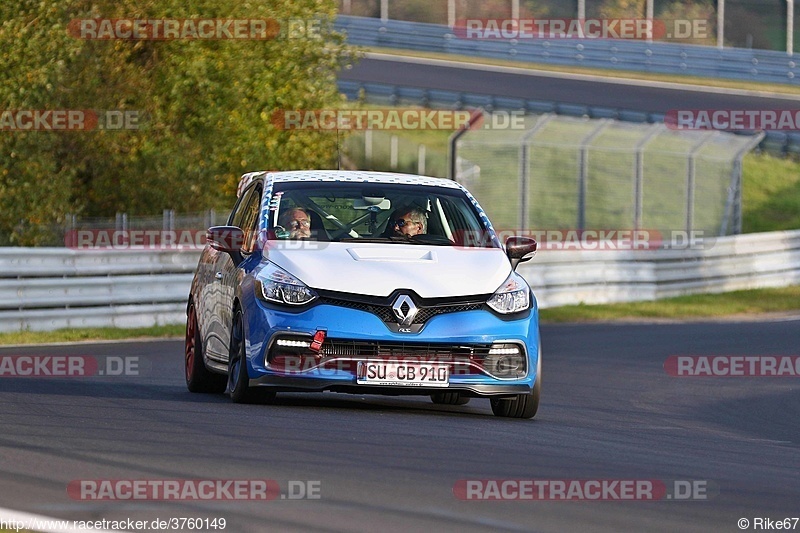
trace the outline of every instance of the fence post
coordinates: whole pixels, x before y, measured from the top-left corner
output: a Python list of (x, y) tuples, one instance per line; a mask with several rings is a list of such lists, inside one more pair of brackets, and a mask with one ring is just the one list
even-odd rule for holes
[(447, 0), (447, 11), (448, 27), (452, 28), (455, 26), (456, 16), (455, 12), (456, 6), (455, 0)]
[(115, 229), (119, 231), (127, 232), (128, 228), (128, 217), (127, 213), (121, 213), (117, 212), (116, 215), (115, 225)]
[(707, 132), (699, 142), (692, 146), (687, 159), (687, 177), (686, 182), (687, 186), (686, 209), (686, 229), (687, 235), (690, 235), (693, 229), (695, 185), (696, 169), (696, 155), (702, 148), (706, 144), (718, 134), (718, 130), (711, 132)]
[(77, 235), (76, 230), (77, 224), (76, 215), (72, 213), (67, 213), (65, 217), (65, 222), (64, 245), (68, 247), (77, 247)]
[(483, 108), (476, 108), (471, 114), (468, 123), (451, 134), (448, 140), (448, 179), (455, 181), (457, 181), (457, 144), (460, 137), (470, 130), (477, 121), (483, 117)]
[(724, 237), (727, 233), (729, 218), (733, 218), (732, 224), (734, 234), (740, 234), (742, 230), (741, 199), (742, 165), (742, 160), (745, 154), (749, 152), (762, 141), (766, 134), (763, 131), (752, 137), (750, 141), (738, 151), (735, 157), (732, 171), (730, 184), (728, 188), (728, 196), (723, 215), (723, 219), (721, 223), (719, 235)]
[(530, 168), (529, 161), (530, 157), (528, 141), (551, 120), (556, 116), (552, 114), (548, 114), (542, 116), (531, 129), (524, 133), (520, 140), (520, 154), (519, 165), (520, 187), (520, 196), (521, 198), (519, 216), (519, 229), (523, 230), (528, 229), (529, 196)]
[(658, 123), (653, 125), (642, 139), (637, 144), (635, 148), (636, 152), (636, 160), (634, 184), (634, 219), (633, 221), (634, 229), (641, 229), (643, 201), (643, 184), (644, 162), (644, 148), (649, 141), (664, 128), (663, 124)]
[(392, 170), (396, 170), (398, 165), (398, 136), (393, 134), (390, 139), (390, 166)]
[(791, 56), (793, 55), (794, 23), (794, 0), (787, 0), (787, 28), (786, 49), (787, 55)]
[(578, 210), (577, 229), (581, 230), (585, 229), (586, 221), (585, 210), (586, 212), (586, 202), (588, 182), (589, 150), (589, 145), (594, 138), (610, 123), (610, 119), (601, 119), (598, 126), (586, 135), (581, 141), (578, 184)]
[(364, 134), (365, 152), (365, 162), (369, 168), (371, 164), (373, 155), (373, 133), (371, 129), (366, 129)]
[(417, 173), (420, 175), (425, 175), (426, 167), (426, 144), (420, 144), (418, 148), (418, 156)]
[(174, 230), (174, 210), (168, 209), (164, 209), (162, 215), (163, 220), (162, 223), (162, 229), (165, 231), (170, 231)]

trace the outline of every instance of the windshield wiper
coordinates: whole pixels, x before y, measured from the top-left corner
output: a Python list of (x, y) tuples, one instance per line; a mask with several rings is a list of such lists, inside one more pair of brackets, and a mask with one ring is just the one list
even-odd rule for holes
[(448, 246), (454, 245), (450, 240), (444, 237), (429, 235), (417, 235), (412, 238), (392, 236), (388, 237), (364, 237), (360, 238), (346, 237), (339, 239), (340, 242), (382, 243), (399, 244), (427, 245)]
[(414, 244), (414, 242), (407, 238), (403, 237), (361, 237), (357, 238), (351, 237), (344, 237), (337, 240), (340, 242), (351, 242), (374, 243), (387, 243), (410, 244)]

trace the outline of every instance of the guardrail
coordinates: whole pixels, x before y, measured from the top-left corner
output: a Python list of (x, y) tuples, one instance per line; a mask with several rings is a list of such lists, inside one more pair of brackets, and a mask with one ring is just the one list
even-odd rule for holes
[[(136, 327), (183, 323), (189, 288), (199, 251), (157, 250), (130, 251), (76, 250), (49, 248), (1, 248), (0, 256), (0, 331), (37, 330), (83, 327)], [(706, 242), (706, 249), (690, 250), (617, 251), (542, 251), (531, 261), (519, 266), (519, 271), (533, 287), (542, 308), (581, 303), (605, 303), (646, 300), (687, 294), (800, 284), (800, 230), (791, 231), (721, 237)]]
[(707, 240), (705, 249), (682, 250), (624, 251), (543, 251), (531, 261), (521, 265), (518, 270), (526, 278), (533, 288), (542, 308), (582, 303), (593, 304), (651, 300), (688, 294), (709, 293), (800, 284), (800, 230), (728, 236)]
[(143, 327), (184, 322), (186, 304), (190, 283), (199, 258), (199, 251), (159, 250), (73, 250), (61, 248), (0, 248), (0, 332), (27, 330), (51, 330), (63, 328), (94, 327)]
[(732, 48), (720, 49), (708, 46), (673, 43), (610, 39), (551, 39), (483, 40), (459, 38), (449, 26), (433, 24), (338, 15), (335, 25), (336, 29), (346, 33), (349, 43), (364, 46), (391, 48), (558, 65), (669, 74), (691, 75), (773, 83), (800, 84), (800, 67), (794, 57), (778, 51)]

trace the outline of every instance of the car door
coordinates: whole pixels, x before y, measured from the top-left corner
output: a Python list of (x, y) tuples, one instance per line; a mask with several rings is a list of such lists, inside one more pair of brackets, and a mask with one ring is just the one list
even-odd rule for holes
[[(235, 269), (232, 259), (228, 253), (212, 250), (209, 260), (211, 270), (207, 290), (208, 297), (204, 303), (207, 308), (208, 326), (204, 340), (207, 357), (220, 362), (227, 362), (228, 356), (230, 323), (232, 298), (229, 294), (230, 290), (230, 275)], [(252, 208), (252, 202), (260, 203), (260, 195), (261, 185), (254, 183), (242, 193), (229, 218), (227, 224), (241, 228), (247, 211)]]
[[(214, 308), (213, 313), (216, 318), (216, 323), (212, 348), (212, 341), (208, 342), (209, 356), (227, 364), (233, 313), (233, 303), (240, 277), (240, 270), (227, 253), (221, 253), (215, 265), (215, 295), (213, 299)], [(258, 182), (245, 192), (239, 205), (232, 215), (230, 225), (239, 227), (245, 232), (245, 240), (242, 247), (242, 254), (245, 259), (253, 252), (260, 212), (263, 186)]]

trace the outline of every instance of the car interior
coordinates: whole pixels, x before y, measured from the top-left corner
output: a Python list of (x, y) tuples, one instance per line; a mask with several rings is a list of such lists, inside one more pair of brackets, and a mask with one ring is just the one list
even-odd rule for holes
[[(440, 245), (457, 245), (463, 242), (462, 235), (469, 232), (485, 233), (476, 214), (465, 198), (461, 198), (456, 194), (439, 194), (417, 189), (363, 189), (352, 186), (333, 190), (306, 188), (295, 188), (279, 192), (269, 204), (270, 234), (278, 238), (287, 238), (288, 232), (278, 224), (282, 214), (291, 209), (301, 207), (309, 213), (311, 225), (311, 239), (322, 241), (347, 241), (355, 239), (363, 241), (406, 242)], [(421, 210), (427, 218), (427, 232), (410, 237), (398, 237), (394, 231), (394, 221), (412, 208)]]

